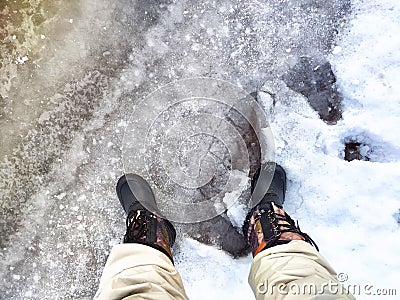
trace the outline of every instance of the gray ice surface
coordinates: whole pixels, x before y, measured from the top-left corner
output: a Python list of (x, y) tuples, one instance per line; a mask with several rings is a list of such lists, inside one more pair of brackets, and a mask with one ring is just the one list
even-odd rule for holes
[[(301, 57), (308, 57), (323, 63), (344, 23), (350, 8), (350, 0), (234, 1), (127, 1), (84, 0), (64, 1), (32, 0), (23, 3), (5, 0), (0, 3), (0, 36), (5, 42), (1, 45), (0, 70), (1, 83), (0, 94), (1, 151), (0, 156), (0, 299), (90, 299), (95, 293), (104, 263), (112, 245), (120, 241), (124, 231), (124, 216), (114, 191), (116, 181), (123, 172), (121, 141), (135, 105), (149, 93), (171, 81), (194, 76), (212, 77), (229, 81), (240, 86), (249, 93), (257, 91), (269, 79), (279, 78), (299, 63)], [(207, 243), (214, 244), (237, 256), (245, 253), (245, 245), (240, 235), (224, 216), (207, 223), (177, 226), (181, 235), (187, 234)]]

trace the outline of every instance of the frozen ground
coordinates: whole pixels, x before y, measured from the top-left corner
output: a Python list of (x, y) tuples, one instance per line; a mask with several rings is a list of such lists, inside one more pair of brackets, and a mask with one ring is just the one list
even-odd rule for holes
[[(203, 76), (224, 79), (239, 85), (249, 92), (258, 91), (258, 99), (268, 114), (276, 149), (276, 160), (286, 168), (289, 180), (286, 209), (317, 242), (323, 254), (338, 272), (348, 274), (346, 284), (360, 284), (360, 299), (381, 298), (364, 294), (363, 287), (371, 285), (370, 293), (379, 288), (396, 289), (399, 295), (398, 275), (400, 271), (399, 246), (400, 139), (397, 125), (400, 120), (399, 89), (400, 5), (396, 0), (374, 1), (252, 1), (248, 2), (148, 1), (143, 3), (122, 0), (112, 4), (107, 1), (32, 1), (22, 4), (6, 1), (1, 2), (1, 37), (6, 41), (1, 47), (1, 154), (0, 185), (1, 201), (0, 232), (0, 299), (89, 299), (94, 295), (103, 266), (112, 245), (119, 242), (124, 231), (123, 215), (114, 192), (115, 182), (124, 170), (121, 147), (124, 133), (136, 103), (150, 92), (171, 81), (192, 76)], [(240, 236), (229, 221), (236, 225), (242, 220), (243, 210), (239, 207), (219, 219), (190, 231), (190, 226), (178, 226), (180, 235), (175, 247), (176, 263), (191, 299), (253, 299), (246, 282), (251, 260), (241, 245), (235, 248), (231, 241), (239, 242)], [(317, 108), (313, 94), (299, 88), (289, 76), (301, 66), (302, 56), (316, 64), (315, 70), (329, 62), (336, 77), (340, 96), (333, 96), (334, 120), (339, 110), (339, 121), (321, 120), (329, 111), (316, 112), (311, 107)], [(358, 143), (363, 160), (344, 161), (345, 143)], [(207, 245), (186, 237), (188, 235), (212, 245)], [(234, 259), (228, 252), (242, 257)]]

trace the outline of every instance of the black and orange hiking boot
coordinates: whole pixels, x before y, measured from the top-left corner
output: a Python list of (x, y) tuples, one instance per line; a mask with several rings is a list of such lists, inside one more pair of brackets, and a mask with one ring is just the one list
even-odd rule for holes
[[(283, 204), (285, 200), (286, 184), (286, 174), (284, 170), (281, 166), (274, 163), (267, 163), (260, 167), (252, 178), (251, 187), (252, 197), (255, 193), (257, 198), (261, 196), (261, 200), (251, 209), (246, 218), (243, 227), (243, 233), (246, 237), (252, 251), (253, 257), (263, 250), (274, 246), (288, 243), (293, 240), (302, 240), (308, 242), (318, 250), (318, 248), (314, 241), (305, 233), (300, 230), (298, 223), (296, 224), (292, 218), (284, 211)], [(263, 190), (262, 194), (259, 193)]]
[(138, 175), (134, 174), (126, 174), (119, 179), (116, 188), (117, 194), (121, 204), (127, 216), (126, 222), (127, 230), (123, 240), (124, 243), (137, 243), (149, 246), (162, 252), (168, 256), (173, 263), (171, 248), (175, 241), (176, 236), (176, 232), (172, 224), (167, 220), (159, 216), (155, 199), (153, 192), (147, 181)]

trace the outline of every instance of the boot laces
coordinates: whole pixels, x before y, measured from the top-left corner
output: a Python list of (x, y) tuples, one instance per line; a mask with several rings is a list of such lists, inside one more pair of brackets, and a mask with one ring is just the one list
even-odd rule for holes
[[(274, 236), (270, 238), (267, 242), (267, 248), (281, 243), (279, 241), (284, 242), (288, 240), (279, 240), (283, 233), (289, 232), (297, 234), (304, 238), (304, 240), (316, 248), (317, 252), (320, 250), (312, 238), (306, 233), (302, 232), (299, 226), (298, 221), (295, 223), (293, 219), (285, 212), (284, 215), (274, 211), (274, 210), (271, 204), (271, 208), (267, 211), (263, 210), (260, 214), (267, 213), (269, 222), (271, 223), (272, 229), (274, 233)], [(280, 220), (284, 223), (279, 223)]]
[(147, 224), (148, 222), (145, 211), (141, 210), (134, 210), (130, 211), (126, 220), (127, 231), (125, 236), (124, 239), (125, 241), (136, 242), (145, 241), (147, 232)]

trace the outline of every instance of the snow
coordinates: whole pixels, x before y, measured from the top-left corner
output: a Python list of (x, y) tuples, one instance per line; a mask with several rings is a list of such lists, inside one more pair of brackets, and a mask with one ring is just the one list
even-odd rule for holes
[(16, 64), (25, 64), (25, 62), (27, 62), (29, 60), (27, 56), (18, 56), (16, 59)]
[[(82, 0), (82, 13), (72, 16), (72, 8), (62, 18), (73, 25), (68, 33), (49, 34), (50, 30), (38, 29), (36, 36), (30, 31), (29, 42), (36, 39), (46, 43), (46, 55), (33, 51), (29, 57), (41, 62), (42, 68), (31, 75), (27, 56), (12, 55), (2, 78), (9, 85), (1, 91), (2, 141), (2, 150), (0, 175), (1, 227), (0, 252), (0, 299), (90, 299), (95, 292), (101, 272), (112, 245), (119, 243), (124, 232), (124, 216), (115, 195), (115, 183), (124, 168), (122, 158), (123, 134), (129, 127), (133, 107), (150, 92), (172, 81), (193, 76), (215, 77), (235, 83), (250, 92), (257, 90), (260, 103), (267, 114), (274, 138), (276, 161), (286, 169), (289, 178), (285, 209), (317, 243), (321, 252), (345, 281), (345, 285), (373, 285), (372, 292), (379, 288), (399, 288), (400, 259), (397, 252), (400, 247), (399, 225), (400, 221), (400, 131), (399, 79), (400, 69), (400, 3), (395, 0), (351, 0), (352, 12), (346, 10), (348, 1), (285, 1), (285, 8), (272, 1), (244, 3), (229, 1), (200, 3), (188, 1), (177, 1), (155, 9), (149, 4), (136, 5), (134, 11), (128, 6), (109, 5), (109, 1), (99, 1), (94, 8), (92, 2)], [(206, 245), (196, 241), (179, 226), (178, 238), (173, 250), (177, 269), (181, 273), (189, 299), (253, 299), (252, 293), (246, 281), (252, 256), (234, 258), (218, 245)], [(280, 78), (304, 54), (320, 60), (325, 58), (331, 63), (343, 101), (343, 116), (334, 126), (322, 121), (303, 96), (289, 89)], [(228, 209), (225, 218), (239, 231), (247, 211), (243, 203), (235, 201), (242, 190), (238, 189), (226, 194), (222, 202)], [(361, 152), (369, 161), (344, 161), (345, 142), (361, 142)], [(247, 179), (235, 169), (240, 188), (247, 184)], [(382, 299), (362, 291), (358, 298)], [(198, 233), (205, 235), (219, 229), (211, 226)], [(93, 34), (98, 26), (104, 36)], [(333, 27), (338, 28), (339, 35), (332, 34)], [(9, 35), (10, 40), (17, 40), (16, 35)], [(85, 53), (78, 49), (95, 49)]]
[[(400, 37), (391, 33), (400, 32), (399, 13), (400, 5), (394, 2), (389, 10), (379, 1), (370, 10), (359, 12), (355, 3), (355, 15), (333, 50), (330, 59), (335, 71), (344, 100), (343, 119), (335, 126), (326, 125), (307, 104), (306, 99), (290, 91), (280, 82), (267, 82), (266, 91), (270, 85), (281, 87), (274, 91), (278, 102), (273, 109), (273, 119), (270, 123), (277, 147), (277, 161), (286, 168), (289, 180), (287, 211), (300, 221), (302, 228), (317, 240), (322, 253), (339, 273), (348, 274), (344, 285), (373, 285), (372, 292), (377, 288), (398, 288), (397, 276), (400, 269), (400, 260), (395, 250), (400, 248), (399, 225), (394, 215), (399, 211), (400, 151), (400, 137), (397, 129), (400, 119), (399, 91), (398, 76), (400, 69), (399, 56)], [(207, 299), (218, 299), (225, 296), (226, 292), (220, 293), (222, 287), (228, 287), (235, 299), (247, 299), (252, 297), (245, 280), (247, 270), (234, 274), (241, 263), (226, 256), (221, 264), (220, 251), (203, 245), (192, 248), (193, 240), (184, 240), (177, 256), (178, 262), (177, 267), (181, 272), (191, 299), (204, 299), (200, 291), (213, 289), (213, 295), (207, 294)], [(369, 154), (371, 161), (343, 161), (344, 142), (352, 139), (366, 144), (364, 151)], [(227, 212), (233, 224), (237, 226), (236, 216), (240, 216), (240, 209), (233, 207)], [(209, 267), (218, 274), (211, 277), (192, 265)], [(220, 276), (218, 272), (229, 267), (229, 273)], [(269, 99), (269, 94), (263, 93), (259, 99)], [(264, 107), (271, 108), (271, 103), (263, 101)], [(214, 261), (218, 261), (218, 268), (212, 268)], [(203, 249), (207, 249), (207, 255), (202, 255)], [(187, 252), (193, 253), (189, 258)]]
[(230, 298), (239, 299), (252, 299), (254, 296), (247, 282), (247, 275), (250, 269), (251, 257), (240, 258), (235, 260), (224, 251), (216, 249), (211, 246), (207, 246), (191, 239), (183, 239), (179, 246), (179, 251), (175, 256), (175, 264), (181, 275), (185, 288), (186, 292), (190, 299), (226, 299), (228, 294)]

